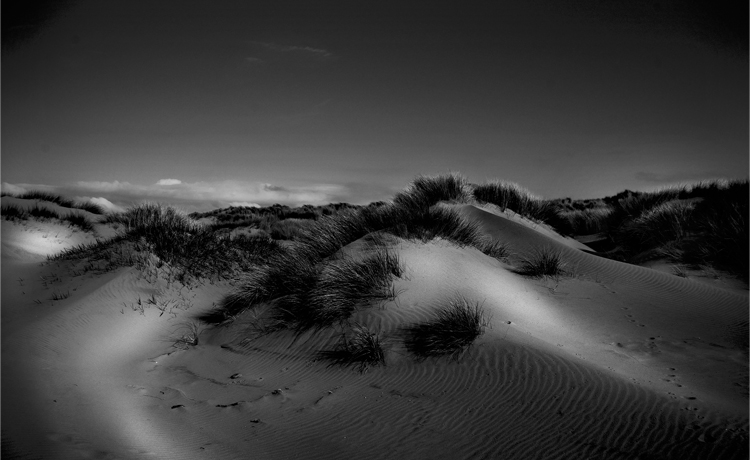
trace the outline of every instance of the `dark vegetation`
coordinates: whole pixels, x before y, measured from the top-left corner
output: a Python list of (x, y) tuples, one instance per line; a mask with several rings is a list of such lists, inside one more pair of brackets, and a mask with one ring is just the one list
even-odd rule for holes
[(566, 269), (560, 252), (554, 250), (548, 247), (544, 247), (536, 250), (532, 257), (523, 259), (520, 267), (517, 271), (521, 275), (537, 278), (547, 277), (558, 278), (572, 274)]
[(348, 333), (342, 333), (339, 341), (332, 350), (325, 350), (320, 352), (320, 356), (324, 359), (330, 361), (331, 365), (352, 366), (356, 366), (359, 372), (363, 373), (367, 371), (369, 367), (374, 366), (385, 365), (385, 355), (383, 346), (380, 337), (377, 333), (372, 332), (365, 326), (355, 322)]
[(5, 194), (2, 196), (11, 196), (16, 198), (49, 202), (54, 203), (62, 207), (74, 209), (80, 209), (95, 214), (101, 215), (105, 213), (103, 209), (97, 204), (90, 202), (77, 202), (59, 195), (41, 191), (30, 191), (19, 195)]
[(154, 204), (145, 204), (131, 208), (122, 214), (109, 215), (107, 221), (123, 225), (124, 231), (117, 237), (109, 240), (86, 244), (64, 251), (51, 259), (85, 259), (98, 262), (97, 269), (109, 270), (123, 266), (134, 266), (141, 268), (154, 265), (158, 268), (167, 267), (176, 280), (187, 282), (192, 278), (227, 279), (263, 261), (278, 248), (278, 243), (263, 237), (256, 238), (244, 236), (232, 238), (218, 234), (171, 207)]
[(36, 205), (30, 208), (26, 208), (15, 205), (2, 205), (2, 218), (10, 220), (27, 220), (31, 218), (42, 219), (53, 219), (60, 220), (67, 223), (72, 226), (77, 227), (84, 231), (90, 232), (94, 231), (94, 226), (86, 217), (80, 214), (72, 213), (62, 216), (55, 211), (47, 208)]
[(438, 310), (435, 318), (427, 322), (414, 325), (406, 329), (406, 338), (405, 342), (407, 349), (418, 357), (423, 359), (428, 357), (449, 355), (457, 358), (461, 354), (482, 334), (489, 322), (480, 303), (471, 303), (460, 296), (451, 300), (448, 304)]
[[(322, 206), (305, 205), (298, 207), (291, 207), (277, 204), (267, 207), (232, 207), (200, 213), (191, 213), (189, 216), (196, 220), (209, 218), (212, 222), (210, 226), (214, 231), (223, 230), (227, 231), (237, 228), (246, 228), (258, 230), (260, 234), (276, 240), (292, 240), (299, 236), (305, 228), (309, 227), (312, 223), (322, 217), (359, 209), (364, 206), (353, 205), (345, 203), (338, 203)], [(367, 206), (377, 206), (384, 203), (378, 202)]]
[(709, 266), (724, 270), (741, 279), (748, 281), (748, 259), (750, 255), (748, 244), (748, 211), (750, 194), (747, 180), (737, 181), (710, 181), (645, 193), (626, 191), (613, 197), (582, 201), (556, 200), (557, 214), (547, 221), (561, 233), (574, 236), (600, 233), (600, 238), (596, 248), (604, 256), (631, 263), (641, 263), (649, 260), (665, 258), (672, 262), (694, 267)]
[(495, 181), (484, 184), (474, 186), (473, 191), (473, 195), (478, 201), (495, 204), (504, 210), (511, 210), (528, 218), (535, 221), (546, 221), (552, 218), (555, 214), (555, 208), (552, 203), (535, 196), (525, 189), (514, 183), (499, 181)]

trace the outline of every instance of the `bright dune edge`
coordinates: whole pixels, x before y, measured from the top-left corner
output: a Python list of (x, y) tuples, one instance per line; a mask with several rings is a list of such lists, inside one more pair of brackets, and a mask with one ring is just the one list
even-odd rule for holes
[[(423, 244), (404, 242), (394, 247), (408, 269), (405, 279), (396, 280), (397, 301), (358, 313), (356, 319), (372, 323), (392, 343), (386, 368), (374, 368), (363, 376), (314, 361), (314, 350), (331, 344), (334, 331), (295, 340), (286, 333), (246, 342), (240, 325), (206, 332), (200, 346), (173, 354), (167, 339), (178, 323), (208, 309), (230, 286), (210, 284), (187, 293), (143, 280), (132, 268), (97, 277), (62, 277), (57, 289), (75, 290), (70, 299), (36, 305), (29, 293), (46, 291), (36, 280), (56, 269), (39, 266), (39, 258), (18, 249), (24, 239), (12, 236), (49, 232), (49, 228), (18, 229), (3, 221), (3, 303), (10, 311), (3, 309), (3, 394), (14, 393), (12, 401), (4, 397), (4, 414), (19, 415), (17, 426), (3, 427), (3, 437), (19, 449), (54, 459), (107, 453), (128, 458), (222, 458), (253, 451), (263, 458), (283, 458), (304, 451), (308, 458), (425, 458), (458, 458), (502, 452), (509, 458), (627, 455), (636, 452), (658, 452), (668, 457), (692, 452), (710, 458), (734, 452), (747, 442), (747, 354), (737, 342), (747, 331), (747, 296), (727, 292), (654, 271), (599, 258), (538, 230), (469, 205), (457, 205), (464, 216), (480, 223), (484, 233), (507, 242), (517, 255), (543, 245), (561, 251), (574, 276), (558, 280), (533, 280), (514, 273), (511, 267), (475, 251), (439, 241)], [(430, 317), (439, 303), (455, 293), (480, 301), (492, 319), (487, 331), (458, 364), (449, 360), (413, 361), (398, 343), (400, 327)], [(126, 305), (155, 291), (166, 297), (190, 296), (193, 307), (171, 319), (152, 308), (139, 315)], [(619, 418), (618, 409), (641, 421), (651, 417), (667, 425), (648, 435)], [(435, 439), (442, 432), (472, 435), (474, 443)], [(504, 437), (486, 426), (502, 426)], [(24, 315), (28, 308), (35, 308), (35, 318)], [(548, 431), (529, 435), (531, 427)], [(586, 412), (598, 404), (604, 411)], [(373, 431), (383, 443), (372, 443)]]

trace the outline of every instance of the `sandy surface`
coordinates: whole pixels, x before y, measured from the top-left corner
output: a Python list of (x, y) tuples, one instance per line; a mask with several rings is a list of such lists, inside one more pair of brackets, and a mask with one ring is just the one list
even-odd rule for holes
[[(45, 255), (94, 238), (61, 224), (2, 222), (2, 434), (4, 458), (171, 458), (190, 459), (259, 458), (459, 459), (464, 458), (623, 458), (746, 458), (748, 441), (748, 292), (724, 289), (650, 269), (614, 262), (580, 251), (580, 244), (507, 216), (466, 205), (458, 207), (468, 218), (478, 220), (487, 234), (508, 243), (514, 253), (507, 264), (440, 240), (425, 244), (402, 241), (394, 245), (407, 271), (395, 284), (400, 293), (396, 300), (362, 310), (353, 318), (382, 333), (388, 346), (387, 365), (361, 374), (350, 368), (331, 367), (317, 357), (318, 350), (330, 348), (338, 336), (335, 330), (299, 337), (283, 332), (248, 341), (249, 314), (227, 327), (203, 330), (199, 345), (183, 349), (172, 346), (183, 324), (209, 309), (233, 288), (227, 283), (185, 287), (149, 277), (129, 267), (103, 274), (78, 272), (72, 262), (45, 263)], [(458, 294), (481, 303), (491, 319), (489, 328), (458, 361), (446, 358), (417, 361), (403, 348), (403, 327), (430, 318), (446, 299)], [(560, 250), (573, 276), (556, 280), (526, 278), (514, 272), (520, 258), (545, 245)], [(167, 309), (148, 304), (141, 312), (136, 303), (152, 297)]]

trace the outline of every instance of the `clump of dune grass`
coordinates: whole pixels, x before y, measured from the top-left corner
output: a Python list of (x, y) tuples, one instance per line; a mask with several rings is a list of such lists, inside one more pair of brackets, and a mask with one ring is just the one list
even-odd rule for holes
[[(403, 269), (397, 256), (386, 249), (382, 248), (359, 259), (345, 258), (321, 262), (303, 251), (289, 250), (276, 254), (269, 263), (252, 269), (246, 276), (241, 286), (224, 298), (220, 309), (224, 319), (235, 316), (249, 309), (254, 309), (264, 304), (269, 304), (271, 321), (266, 330), (289, 329), (300, 331), (325, 328), (346, 321), (357, 308), (372, 302), (392, 299), (395, 294), (392, 288), (392, 278), (402, 276)], [(209, 321), (221, 320), (222, 316), (215, 312), (203, 319)]]
[(589, 208), (579, 210), (565, 211), (558, 212), (558, 217), (550, 223), (559, 231), (564, 234), (585, 235), (604, 232), (610, 228), (610, 216), (613, 212), (613, 208), (606, 206)]
[(309, 297), (309, 309), (303, 321), (298, 324), (298, 328), (303, 329), (326, 327), (347, 320), (358, 306), (380, 301), (392, 300), (395, 296), (392, 286), (394, 277), (400, 277), (403, 273), (403, 269), (397, 256), (384, 249), (356, 260), (347, 258), (335, 261), (327, 265), (320, 275)]
[(414, 211), (386, 231), (402, 238), (426, 242), (438, 237), (449, 241), (459, 246), (470, 246), (481, 248), (485, 243), (485, 239), (477, 223), (468, 221), (464, 218), (454, 209), (439, 207), (434, 207), (419, 211)]
[(609, 200), (611, 211), (606, 218), (606, 235), (611, 242), (612, 248), (605, 256), (632, 263), (640, 263), (654, 259), (665, 258), (669, 261), (693, 266), (704, 265), (724, 270), (743, 280), (748, 280), (750, 252), (748, 245), (748, 219), (749, 193), (747, 180), (731, 181), (702, 181), (693, 185), (674, 186), (648, 193), (629, 192), (621, 198)]
[(1, 214), (4, 219), (16, 219), (23, 220), (28, 218), (28, 214), (25, 209), (19, 206), (15, 205), (3, 205), (2, 207)]
[(41, 207), (37, 205), (33, 207), (28, 209), (27, 211), (29, 215), (37, 218), (46, 219), (60, 219), (60, 215), (56, 211), (49, 209), (45, 207)]
[(43, 201), (54, 203), (60, 206), (70, 208), (75, 204), (74, 201), (56, 194), (51, 193), (37, 190), (32, 190), (16, 196), (17, 198), (24, 199), (32, 200)]
[(554, 207), (549, 203), (533, 194), (517, 184), (509, 182), (499, 181), (493, 181), (483, 184), (474, 186), (473, 191), (473, 195), (476, 200), (494, 204), (505, 210), (509, 209), (521, 215), (536, 221), (545, 221), (551, 217), (554, 213)]
[(690, 222), (695, 206), (695, 202), (677, 201), (668, 201), (657, 205), (643, 212), (638, 216), (623, 224), (618, 230), (620, 234), (618, 239), (624, 244), (632, 248), (640, 247), (645, 248), (653, 248), (671, 241), (680, 240), (686, 237), (690, 226)]
[(489, 256), (502, 261), (507, 261), (511, 253), (509, 247), (506, 243), (496, 240), (487, 240), (481, 244), (477, 247), (481, 252)]
[(340, 339), (333, 350), (325, 350), (319, 353), (322, 358), (330, 361), (332, 365), (338, 365), (347, 367), (355, 365), (360, 373), (364, 373), (371, 367), (376, 366), (385, 365), (385, 355), (383, 346), (379, 334), (372, 332), (366, 327), (358, 323), (354, 323), (350, 331), (341, 335)]
[(317, 281), (318, 273), (317, 261), (305, 253), (292, 248), (281, 250), (271, 255), (266, 263), (251, 268), (244, 275), (239, 286), (225, 297), (217, 310), (206, 315), (202, 319), (208, 322), (220, 322), (236, 316), (249, 309), (255, 309), (264, 304), (272, 304), (279, 328), (292, 326), (307, 306), (309, 294)]
[(73, 207), (79, 209), (92, 213), (92, 214), (103, 215), (106, 213), (103, 207), (95, 203), (88, 201), (84, 202), (76, 202)]
[(537, 278), (549, 277), (554, 278), (570, 275), (569, 271), (566, 268), (566, 264), (563, 262), (561, 252), (548, 247), (544, 247), (536, 250), (532, 256), (523, 260), (520, 267), (517, 271), (521, 275)]
[(54, 203), (62, 207), (80, 209), (96, 214), (104, 214), (102, 207), (92, 202), (78, 202), (52, 193), (40, 191), (29, 191), (22, 194), (15, 196), (16, 198), (43, 201)]
[(417, 176), (406, 190), (397, 194), (393, 199), (393, 203), (398, 207), (412, 211), (417, 210), (424, 210), (442, 201), (451, 201), (466, 202), (471, 199), (471, 190), (469, 185), (465, 178), (456, 173), (451, 173), (435, 176)]
[(89, 232), (94, 231), (94, 226), (85, 216), (78, 214), (71, 213), (67, 215), (62, 218), (63, 221), (67, 221), (71, 225), (80, 228), (81, 230)]
[(450, 355), (456, 358), (461, 354), (483, 333), (489, 322), (481, 305), (475, 302), (470, 302), (461, 296), (450, 300), (448, 305), (439, 309), (435, 318), (427, 322), (414, 325), (406, 329), (406, 335), (405, 344), (408, 350), (421, 359), (436, 356)]

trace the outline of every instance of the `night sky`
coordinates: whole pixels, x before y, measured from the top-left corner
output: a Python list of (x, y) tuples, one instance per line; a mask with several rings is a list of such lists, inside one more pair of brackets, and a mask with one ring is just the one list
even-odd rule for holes
[(103, 198), (120, 206), (153, 199), (196, 211), (241, 204), (361, 203), (389, 198), (418, 175), (459, 171), (474, 183), (496, 178), (513, 181), (544, 197), (597, 198), (627, 190), (649, 190), (669, 184), (721, 177), (742, 179), (748, 176), (748, 4), (718, 9), (710, 1), (640, 1), (396, 2), (211, 1), (86, 1), (22, 1), (36, 9), (11, 8), (20, 2), (2, 2), (2, 191), (46, 190), (80, 198)]

